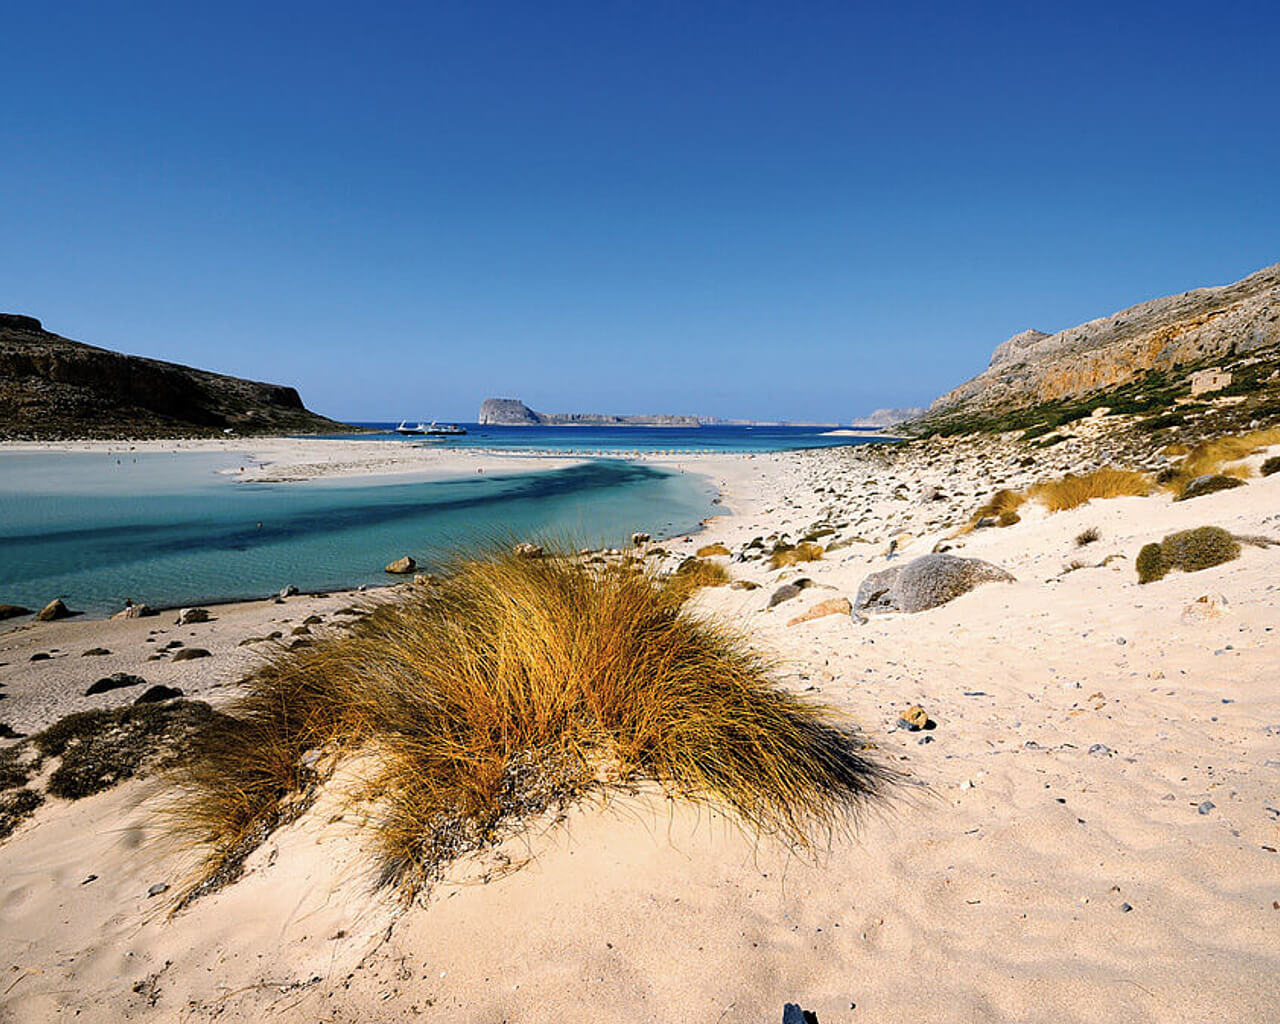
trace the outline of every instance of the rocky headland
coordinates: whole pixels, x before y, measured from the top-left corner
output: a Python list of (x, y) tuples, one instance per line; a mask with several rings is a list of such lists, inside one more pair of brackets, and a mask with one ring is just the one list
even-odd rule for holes
[(1280, 264), (1272, 265), (1230, 285), (1199, 289), (1142, 303), (1108, 316), (1049, 335), (1030, 329), (997, 346), (986, 370), (938, 398), (913, 426), (918, 433), (960, 433), (975, 429), (1006, 429), (1061, 422), (1095, 412), (1167, 412), (1176, 406), (1194, 405), (1201, 396), (1238, 397), (1280, 413), (1276, 392), (1280, 368)]
[(294, 387), (248, 380), (153, 359), (128, 355), (75, 341), (45, 330), (39, 320), (24, 315), (0, 314), (0, 440), (120, 439), (219, 435), (228, 430), (255, 435), (349, 431), (350, 427), (307, 410)]

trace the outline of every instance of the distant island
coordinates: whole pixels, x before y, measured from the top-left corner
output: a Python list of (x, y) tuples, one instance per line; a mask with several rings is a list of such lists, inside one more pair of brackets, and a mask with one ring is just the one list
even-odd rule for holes
[(651, 415), (614, 415), (583, 413), (542, 413), (532, 410), (520, 400), (512, 398), (488, 398), (481, 403), (477, 421), (481, 425), (530, 426), (628, 426), (651, 427), (697, 427), (701, 425), (697, 416), (659, 414)]
[(704, 426), (782, 426), (833, 427), (839, 425), (834, 423), (771, 421), (665, 414), (619, 415), (587, 413), (541, 413), (530, 408), (519, 399), (509, 398), (488, 398), (482, 402), (476, 422), (481, 425), (524, 426), (616, 426), (696, 428)]
[(121, 439), (219, 435), (231, 431), (255, 435), (274, 434), (348, 432), (355, 428), (308, 411), (294, 387), (247, 380), (144, 357), (132, 356), (74, 341), (45, 330), (37, 318), (15, 314), (0, 314), (0, 440)]

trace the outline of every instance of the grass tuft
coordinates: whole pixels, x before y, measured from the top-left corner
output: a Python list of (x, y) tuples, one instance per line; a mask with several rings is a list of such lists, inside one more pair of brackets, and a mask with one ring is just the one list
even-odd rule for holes
[(1188, 484), (1197, 477), (1222, 475), (1243, 479), (1251, 475), (1249, 467), (1232, 465), (1268, 447), (1280, 444), (1280, 427), (1271, 427), (1242, 434), (1221, 436), (1204, 442), (1191, 449), (1170, 474), (1166, 474), (1162, 480), (1163, 485), (1180, 497)]
[(1078, 534), (1075, 540), (1076, 547), (1083, 547), (1096, 542), (1100, 539), (1101, 534), (1098, 527), (1090, 527)]
[(804, 846), (822, 834), (850, 826), (858, 810), (894, 776), (867, 757), (856, 735), (814, 704), (773, 684), (770, 666), (734, 632), (683, 611), (684, 594), (634, 563), (589, 567), (557, 555), (534, 561), (499, 553), (455, 561), (434, 589), (379, 608), (345, 633), (297, 651), (281, 651), (251, 680), (228, 728), (207, 731), (203, 749), (192, 760), (170, 819), (173, 828), (202, 844), (208, 856), (193, 895), (235, 877), (243, 858), (275, 828), (302, 812), (330, 772), (343, 763), (359, 776), (378, 823), (374, 840), (383, 881), (411, 894), (432, 882), (449, 859), (496, 841), (538, 813), (610, 784), (649, 779), (682, 798), (720, 803), (752, 829)]
[(825, 550), (821, 545), (811, 542), (803, 541), (794, 546), (780, 545), (775, 547), (769, 559), (769, 565), (771, 569), (777, 569), (797, 564), (805, 563), (822, 559)]
[(1052, 512), (1070, 510), (1095, 499), (1108, 499), (1129, 496), (1145, 496), (1152, 491), (1152, 482), (1145, 473), (1106, 467), (1082, 475), (1068, 474), (1056, 480), (1046, 481), (1034, 485), (1028, 493), (1028, 498), (1039, 502)]
[(672, 575), (665, 580), (664, 587), (668, 594), (681, 604), (702, 587), (717, 587), (727, 585), (732, 582), (732, 577), (726, 568), (718, 563), (697, 557), (686, 559)]
[(732, 552), (723, 544), (717, 542), (698, 548), (694, 555), (698, 558), (705, 558), (717, 556), (729, 556)]

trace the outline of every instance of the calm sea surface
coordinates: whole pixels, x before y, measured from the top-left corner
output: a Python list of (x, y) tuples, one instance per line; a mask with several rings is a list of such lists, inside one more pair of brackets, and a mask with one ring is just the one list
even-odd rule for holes
[[(36, 608), (60, 596), (74, 609), (97, 615), (118, 611), (126, 598), (160, 607), (266, 596), (291, 583), (305, 591), (387, 583), (383, 565), (408, 553), (427, 571), (446, 552), (489, 537), (553, 538), (587, 546), (621, 545), (637, 530), (660, 536), (690, 531), (717, 510), (707, 481), (615, 457), (594, 458), (572, 468), (432, 480), (384, 477), (375, 482), (328, 479), (281, 483), (244, 483), (225, 473), (243, 461), (239, 453), (0, 453), (0, 602)], [(439, 442), (451, 447), (614, 454), (630, 450), (765, 451), (851, 441), (800, 428), (703, 428), (695, 430), (628, 428), (472, 428), (466, 437)], [(386, 443), (423, 443), (389, 435)]]

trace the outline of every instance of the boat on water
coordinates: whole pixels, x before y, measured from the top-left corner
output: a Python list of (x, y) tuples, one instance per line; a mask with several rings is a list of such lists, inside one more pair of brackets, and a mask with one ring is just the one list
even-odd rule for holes
[(451, 423), (439, 423), (432, 421), (429, 425), (420, 422), (412, 426), (403, 421), (395, 429), (396, 433), (406, 436), (455, 436), (464, 435), (468, 432), (465, 427)]

